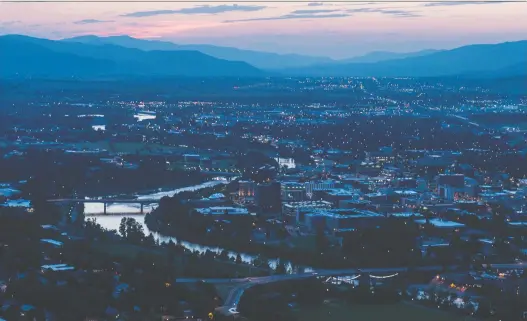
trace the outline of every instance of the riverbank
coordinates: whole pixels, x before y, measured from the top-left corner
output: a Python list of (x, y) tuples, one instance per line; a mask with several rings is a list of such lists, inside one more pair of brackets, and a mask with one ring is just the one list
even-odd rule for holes
[(115, 187), (111, 187), (111, 189), (107, 189), (102, 186), (98, 186), (95, 188), (81, 191), (89, 198), (104, 197), (119, 197), (124, 196), (128, 197), (132, 196), (153, 194), (161, 192), (166, 192), (177, 189), (199, 184), (208, 181), (207, 177), (212, 177), (212, 175), (195, 174), (197, 175), (190, 175), (184, 178), (184, 180), (180, 179), (162, 183), (157, 182), (152, 184), (138, 188), (134, 186), (122, 186), (117, 189)]
[[(252, 276), (267, 276), (269, 271), (261, 269), (257, 269), (247, 264), (237, 263), (227, 260), (223, 260), (216, 258), (201, 257), (202, 261), (197, 259), (199, 258), (196, 254), (189, 251), (183, 252), (180, 248), (177, 255), (170, 254), (167, 247), (159, 246), (152, 246), (136, 245), (125, 242), (116, 241), (110, 242), (97, 241), (90, 244), (90, 248), (94, 253), (98, 253), (113, 259), (126, 260), (132, 262), (139, 260), (161, 264), (170, 264), (175, 274), (180, 276), (202, 278), (240, 278)], [(172, 256), (172, 261), (168, 260)]]
[(352, 261), (344, 258), (340, 255), (332, 254), (330, 252), (322, 253), (300, 247), (291, 247), (291, 243), (284, 242), (270, 244), (272, 245), (253, 242), (241, 242), (235, 239), (220, 239), (216, 238), (212, 239), (198, 235), (187, 229), (183, 226), (162, 226), (152, 213), (145, 215), (145, 224), (148, 230), (162, 235), (176, 238), (181, 241), (197, 243), (207, 246), (224, 248), (228, 251), (242, 252), (255, 257), (260, 256), (270, 259), (278, 259), (287, 261), (294, 266), (305, 266), (330, 269), (355, 267)]

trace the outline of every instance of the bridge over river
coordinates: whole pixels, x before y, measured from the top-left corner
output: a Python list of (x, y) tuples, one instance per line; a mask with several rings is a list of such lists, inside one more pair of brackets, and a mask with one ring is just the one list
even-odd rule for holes
[(144, 204), (159, 204), (160, 199), (146, 198), (142, 199), (129, 199), (107, 198), (93, 199), (71, 198), (63, 198), (61, 199), (49, 199), (48, 202), (55, 203), (102, 203), (104, 206), (104, 210), (103, 214), (108, 215), (107, 210), (108, 204), (140, 204), (140, 213), (144, 215)]

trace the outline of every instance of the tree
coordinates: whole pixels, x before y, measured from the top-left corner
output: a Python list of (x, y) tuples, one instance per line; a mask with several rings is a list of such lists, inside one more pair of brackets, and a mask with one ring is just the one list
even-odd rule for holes
[(256, 267), (264, 267), (269, 268), (269, 261), (267, 258), (260, 254), (257, 258), (254, 259), (253, 264)]
[(156, 244), (156, 240), (153, 235), (154, 234), (150, 233), (149, 234), (144, 240), (146, 244), (147, 245), (151, 246), (155, 246)]
[(238, 253), (236, 257), (235, 263), (236, 262), (237, 264), (241, 264), (243, 263), (241, 255)]
[(136, 244), (141, 243), (145, 236), (143, 229), (143, 226), (139, 223), (133, 218), (128, 218), (126, 221), (126, 238), (131, 242)]
[(121, 220), (119, 227), (119, 232), (122, 237), (125, 238), (127, 237), (127, 232), (126, 234), (127, 228), (127, 218), (125, 217), (124, 216)]
[(287, 269), (283, 260), (279, 259), (278, 258), (277, 264), (275, 270), (276, 273), (279, 274), (287, 274)]
[(221, 260), (225, 260), (225, 261), (229, 260), (229, 258), (228, 251), (226, 250), (222, 250), (219, 256), (220, 261)]

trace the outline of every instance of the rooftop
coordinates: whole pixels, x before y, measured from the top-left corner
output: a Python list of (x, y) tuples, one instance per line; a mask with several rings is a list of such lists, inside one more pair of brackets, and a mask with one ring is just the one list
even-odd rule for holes
[(59, 247), (63, 245), (63, 242), (58, 241), (51, 239), (41, 239), (41, 242), (47, 243), (52, 245), (57, 246)]
[(344, 189), (340, 189), (336, 188), (334, 189), (330, 189), (326, 190), (326, 192), (328, 195), (337, 196), (355, 196), (359, 194), (355, 191)]
[(385, 217), (381, 214), (365, 210), (349, 209), (335, 209), (333, 210), (329, 210), (319, 211), (307, 214), (305, 216), (322, 216), (337, 219), (370, 218), (374, 218)]
[(246, 208), (230, 207), (223, 207), (217, 206), (219, 207), (200, 208), (196, 209), (196, 211), (202, 214), (207, 215), (222, 215), (227, 213), (229, 215), (245, 215), (249, 214), (248, 210)]
[(284, 207), (296, 209), (301, 208), (320, 207), (331, 207), (332, 203), (331, 202), (323, 201), (303, 201), (301, 202), (294, 202), (286, 203), (285, 202)]
[[(464, 227), (465, 225), (460, 223), (438, 219), (431, 219), (430, 218), (429, 223), (438, 228), (457, 228)], [(422, 219), (414, 221), (419, 224), (426, 224), (426, 220), (425, 219)]]
[(40, 267), (44, 270), (58, 271), (62, 271), (75, 270), (75, 268), (66, 264), (56, 264), (52, 265), (44, 265)]
[(401, 212), (399, 213), (394, 213), (390, 214), (391, 217), (400, 218), (418, 217), (421, 218), (423, 217), (423, 215), (419, 213), (409, 212)]

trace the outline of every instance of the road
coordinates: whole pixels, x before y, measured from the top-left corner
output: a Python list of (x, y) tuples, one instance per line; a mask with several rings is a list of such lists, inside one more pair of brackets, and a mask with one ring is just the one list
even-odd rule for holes
[[(333, 276), (352, 275), (364, 273), (373, 274), (391, 274), (409, 271), (406, 267), (397, 267), (395, 268), (375, 268), (353, 269), (329, 270), (316, 270), (312, 272), (295, 274), (277, 275), (260, 277), (256, 277), (236, 279), (201, 279), (191, 278), (177, 279), (176, 283), (189, 283), (202, 282), (214, 284), (236, 284), (229, 293), (224, 302), (224, 306), (219, 310), (227, 314), (237, 314), (237, 306), (245, 290), (253, 286), (260, 284), (265, 284), (289, 280), (296, 280), (313, 277), (320, 276), (328, 277)], [(443, 266), (429, 266), (425, 267), (416, 267), (415, 270), (424, 271), (443, 271)]]
[[(237, 284), (231, 290), (224, 302), (224, 306), (218, 309), (227, 314), (238, 314), (237, 310), (238, 304), (245, 290), (253, 286), (260, 284), (265, 284), (289, 280), (296, 280), (313, 277), (320, 276), (328, 277), (333, 276), (358, 275), (358, 274), (367, 273), (373, 276), (381, 277), (409, 271), (408, 267), (395, 267), (391, 268), (363, 268), (332, 270), (327, 270), (321, 269), (306, 273), (291, 274), (244, 278), (224, 279), (220, 278), (216, 279), (207, 279), (185, 278), (176, 280), (177, 283), (189, 283), (202, 282), (214, 284)], [(486, 267), (498, 268), (517, 269), (523, 269), (527, 268), (527, 264), (519, 263), (513, 264), (490, 264)], [(440, 272), (444, 270), (444, 266), (422, 266), (420, 267), (414, 267), (411, 271), (427, 271), (431, 272), (435, 271)], [(459, 266), (452, 265), (447, 267), (448, 270), (456, 270)]]

